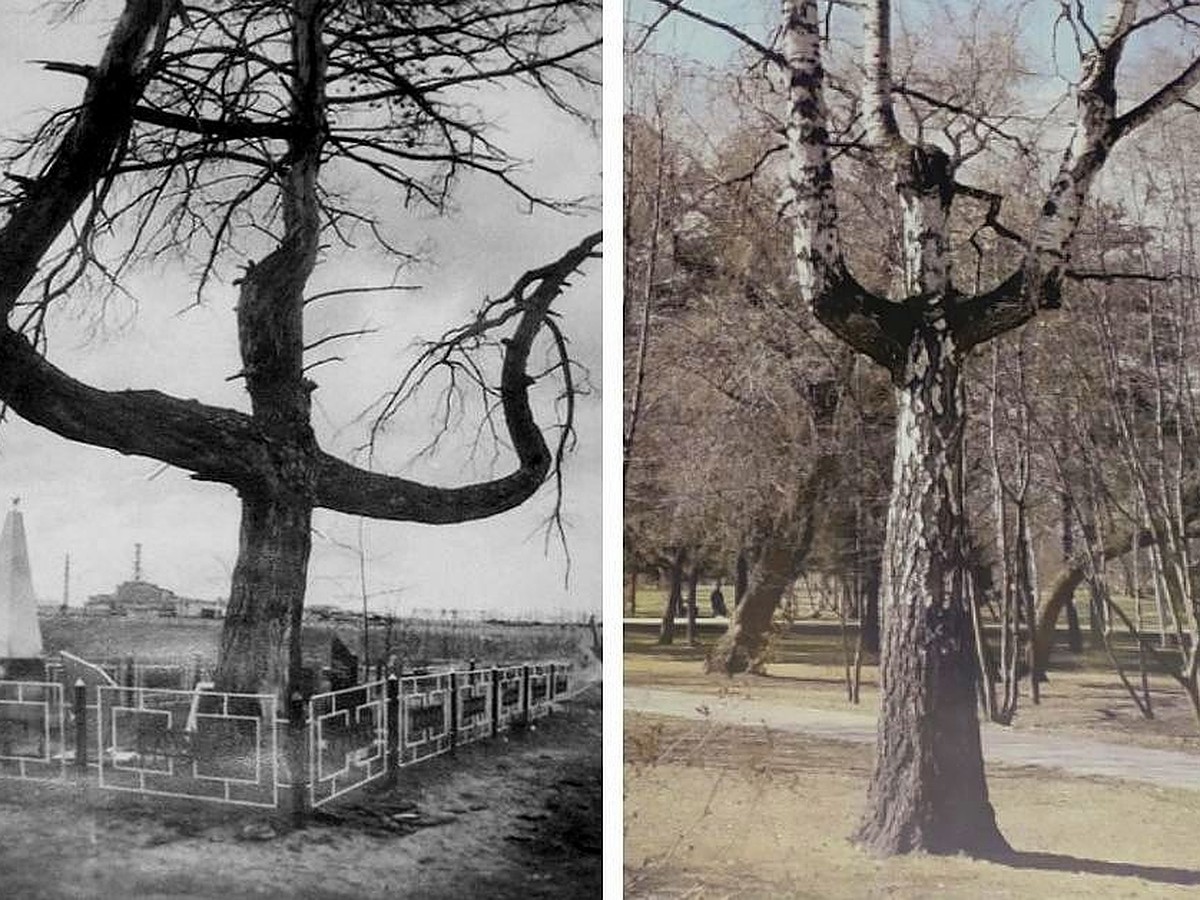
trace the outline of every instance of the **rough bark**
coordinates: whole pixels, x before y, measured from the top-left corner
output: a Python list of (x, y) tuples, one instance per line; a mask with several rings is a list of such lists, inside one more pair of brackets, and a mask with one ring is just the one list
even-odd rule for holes
[(963, 417), (958, 381), (961, 362), (970, 349), (1029, 321), (1039, 309), (1058, 307), (1075, 233), (1089, 189), (1115, 143), (1200, 82), (1200, 60), (1194, 61), (1156, 92), (1118, 117), (1115, 74), (1136, 9), (1134, 0), (1113, 0), (1106, 20), (1083, 51), (1075, 132), (1037, 219), (1027, 253), (1019, 268), (990, 291), (970, 297), (956, 292), (949, 281), (947, 214), (955, 191), (953, 167), (939, 148), (909, 143), (901, 135), (891, 107), (890, 10), (886, 0), (865, 2), (863, 126), (879, 162), (891, 169), (904, 214), (905, 297), (898, 302), (871, 295), (854, 280), (842, 256), (824, 100), (818, 10), (816, 0), (785, 0), (781, 58), (789, 79), (789, 188), (795, 214), (794, 245), (800, 295), (822, 323), (850, 346), (888, 369), (897, 388), (898, 417), (893, 487), (884, 554), (882, 696), (876, 764), (858, 840), (883, 855), (910, 851), (1004, 853), (1008, 847), (997, 829), (984, 778), (974, 691), (975, 664), (968, 594), (962, 585), (966, 528), (958, 488)]
[(908, 379), (898, 390), (897, 443), (885, 546), (881, 664), (881, 702), (875, 767), (868, 791), (867, 811), (855, 837), (867, 848), (882, 855), (915, 851), (993, 854), (1008, 848), (998, 830), (985, 783), (976, 707), (974, 641), (962, 578), (961, 452), (964, 419), (959, 374), (960, 360), (947, 333), (935, 327), (916, 334), (909, 352)]
[(311, 505), (302, 497), (257, 497), (243, 495), (238, 557), (232, 576), (230, 599), (219, 645), (220, 663), (216, 678), (218, 689), (274, 693), (302, 684), (299, 638), (310, 544)]
[(787, 529), (772, 530), (755, 548), (747, 561), (746, 586), (742, 598), (733, 611), (726, 631), (706, 658), (705, 670), (729, 675), (748, 671), (761, 672), (766, 662), (766, 653), (773, 630), (773, 619), (785, 590), (796, 577), (796, 547)]

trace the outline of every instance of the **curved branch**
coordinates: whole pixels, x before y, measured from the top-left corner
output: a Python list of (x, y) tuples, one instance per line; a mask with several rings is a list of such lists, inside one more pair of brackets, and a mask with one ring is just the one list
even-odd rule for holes
[(908, 306), (876, 296), (858, 283), (843, 265), (823, 292), (814, 299), (812, 306), (816, 318), (831, 331), (855, 350), (865, 355), (895, 374), (903, 367), (906, 349), (916, 324), (916, 318)]
[(412, 521), (430, 524), (448, 524), (488, 517), (515, 507), (534, 494), (549, 474), (553, 456), (530, 408), (529, 389), (532, 381), (526, 369), (533, 341), (551, 313), (551, 304), (563, 291), (571, 274), (588, 259), (596, 256), (603, 234), (595, 231), (552, 264), (523, 274), (508, 294), (520, 316), (513, 336), (506, 342), (500, 382), (501, 402), (510, 439), (518, 457), (518, 469), (502, 477), (459, 487), (440, 487), (364, 470), (322, 452), (315, 461), (314, 498), (316, 505), (344, 513), (398, 521)]

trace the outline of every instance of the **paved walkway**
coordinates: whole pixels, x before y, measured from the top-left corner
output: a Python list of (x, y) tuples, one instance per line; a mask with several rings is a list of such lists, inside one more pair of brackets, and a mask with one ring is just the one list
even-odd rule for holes
[[(1171, 788), (1183, 788), (1200, 791), (1200, 754), (1108, 743), (1071, 735), (1023, 731), (985, 723), (983, 729), (984, 754), (987, 761), (1011, 765), (1029, 765), (1062, 770), (1073, 775), (1119, 778)], [(875, 715), (867, 713), (794, 707), (775, 702), (732, 695), (721, 697), (701, 693), (626, 686), (624, 690), (624, 708), (629, 711), (698, 719), (704, 717), (726, 724), (769, 728), (843, 741), (871, 743), (875, 740)]]

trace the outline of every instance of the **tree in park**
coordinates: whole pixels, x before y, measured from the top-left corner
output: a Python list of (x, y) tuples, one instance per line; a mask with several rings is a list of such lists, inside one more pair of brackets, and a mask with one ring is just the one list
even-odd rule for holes
[(781, 54), (789, 85), (789, 178), (795, 210), (795, 252), (801, 297), (832, 332), (891, 373), (897, 409), (894, 473), (884, 553), (882, 608), (881, 708), (875, 765), (858, 842), (884, 855), (915, 850), (993, 854), (1008, 850), (987, 795), (979, 736), (971, 617), (962, 580), (966, 535), (962, 504), (963, 364), (972, 349), (1029, 321), (1042, 310), (1059, 308), (1069, 270), (1072, 242), (1089, 190), (1116, 143), (1185, 95), (1200, 78), (1200, 61), (1189, 63), (1148, 96), (1118, 111), (1118, 66), (1130, 35), (1165, 15), (1158, 5), (1140, 19), (1135, 0), (1111, 2), (1101, 28), (1075, 19), (1081, 52), (1074, 128), (1017, 266), (990, 289), (968, 293), (952, 279), (949, 254), (951, 205), (962, 196), (953, 155), (937, 144), (906, 139), (893, 104), (890, 4), (885, 0), (863, 3), (863, 81), (861, 107), (867, 139), (877, 160), (891, 172), (903, 216), (904, 283), (900, 298), (884, 297), (863, 287), (850, 272), (842, 248), (825, 105), (819, 9), (816, 0), (786, 0)]
[[(529, 270), (507, 292), (484, 303), (472, 320), (429, 343), (382, 407), (381, 422), (438, 370), (448, 373), (452, 389), (477, 388), (494, 435), (502, 422), (517, 463), (509, 474), (457, 487), (432, 486), (359, 467), (323, 451), (311, 427), (312, 351), (325, 340), (305, 341), (304, 315), (312, 274), (363, 235), (393, 262), (405, 260), (387, 222), (411, 207), (444, 211), (463, 172), (499, 179), (524, 204), (566, 211), (574, 206), (527, 187), (483, 111), (488, 93), (510, 85), (540, 93), (565, 114), (586, 117), (598, 79), (597, 2), (474, 0), (393, 4), (371, 0), (235, 0), (219, 4), (126, 0), (98, 65), (48, 61), (45, 68), (82, 77), (87, 84), (80, 104), (53, 116), (10, 152), (0, 247), (0, 401), (17, 414), (68, 439), (162, 461), (237, 491), (242, 507), (239, 548), (220, 648), (217, 682), (222, 689), (290, 693), (301, 684), (300, 629), (314, 507), (387, 520), (445, 524), (490, 516), (522, 504), (556, 471), (570, 442), (575, 376), (554, 305), (573, 274), (599, 253), (599, 232), (579, 239), (556, 260)], [(80, 382), (43, 358), (46, 314), (63, 297), (103, 294), (136, 262), (181, 253), (198, 265), (195, 301), (212, 281), (238, 265), (237, 332), (249, 412), (219, 408), (149, 390), (105, 391)], [(557, 381), (565, 402), (555, 447), (539, 427), (530, 388), (543, 381)]]

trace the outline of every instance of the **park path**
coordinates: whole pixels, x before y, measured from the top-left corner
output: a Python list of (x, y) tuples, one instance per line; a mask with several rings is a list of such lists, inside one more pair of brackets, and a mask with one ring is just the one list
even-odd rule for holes
[[(1200, 754), (1108, 743), (1063, 733), (1028, 732), (984, 723), (982, 735), (986, 761), (1015, 766), (1029, 765), (1064, 771), (1071, 775), (1116, 778), (1152, 784), (1161, 787), (1200, 790)], [(860, 743), (873, 743), (876, 735), (875, 715), (866, 713), (798, 707), (762, 699), (733, 695), (719, 696), (697, 692), (628, 686), (624, 687), (624, 707), (626, 711), (715, 721), (724, 724), (797, 732), (821, 738)]]

